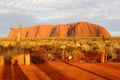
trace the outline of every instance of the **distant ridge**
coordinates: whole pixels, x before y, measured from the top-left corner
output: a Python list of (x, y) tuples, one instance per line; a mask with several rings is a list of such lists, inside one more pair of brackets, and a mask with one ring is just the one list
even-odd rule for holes
[[(65, 24), (51, 25), (39, 25), (31, 26), (23, 28), (21, 28), (21, 38), (28, 38), (43, 37), (100, 37), (104, 36), (107, 37), (111, 37), (110, 33), (103, 27), (92, 23), (84, 22), (80, 22), (76, 23)], [(17, 37), (17, 29), (19, 28), (15, 28), (11, 29), (8, 35), (8, 39), (9, 38)]]

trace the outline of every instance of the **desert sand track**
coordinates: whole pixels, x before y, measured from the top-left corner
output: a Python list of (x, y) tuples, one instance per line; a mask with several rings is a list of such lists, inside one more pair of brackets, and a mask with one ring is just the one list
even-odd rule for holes
[(22, 65), (10, 65), (0, 66), (0, 80), (120, 80), (120, 63), (102, 63), (104, 64), (96, 63), (91, 63), (75, 62), (68, 63), (58, 62), (50, 62), (48, 63), (34, 64), (28, 65), (30, 66)]

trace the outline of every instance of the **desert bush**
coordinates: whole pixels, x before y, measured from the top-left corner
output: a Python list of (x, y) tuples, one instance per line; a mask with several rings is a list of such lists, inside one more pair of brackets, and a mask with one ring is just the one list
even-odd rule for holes
[(107, 55), (107, 57), (109, 61), (117, 59), (117, 54), (115, 52), (113, 47), (112, 46), (108, 46), (105, 48), (105, 52)]
[(66, 49), (65, 50), (67, 53), (72, 52), (72, 51), (74, 48), (70, 46), (66, 46)]
[(81, 45), (82, 52), (83, 51), (89, 53), (92, 51), (92, 46), (88, 44), (85, 44)]
[(73, 60), (76, 61), (81, 60), (83, 58), (83, 54), (81, 50), (78, 48), (77, 49), (73, 49), (72, 52)]
[[(49, 55), (52, 56), (55, 58), (57, 56), (61, 57), (65, 55), (62, 55), (62, 51), (64, 51), (66, 53), (66, 57), (67, 56), (71, 55), (75, 57), (79, 59), (81, 52), (84, 52), (90, 54), (96, 53), (99, 54), (99, 50), (100, 50), (102, 43), (103, 45), (102, 41), (103, 41), (105, 45), (104, 47), (106, 51), (107, 55), (108, 53), (108, 58), (109, 60), (113, 60), (117, 58), (118, 59), (119, 57), (118, 56), (120, 53), (120, 38), (105, 38), (104, 41), (102, 37), (100, 38), (73, 38), (75, 39), (71, 38), (40, 38), (36, 38), (21, 39), (20, 48), (29, 49), (30, 49), (32, 54), (30, 55), (34, 55), (41, 59), (42, 58), (44, 59), (45, 56), (49, 56), (48, 52), (52, 52), (53, 53)], [(10, 56), (16, 54), (17, 54), (17, 49), (18, 47), (15, 42), (14, 39), (0, 39), (1, 42), (0, 43), (1, 47), (0, 45), (0, 53), (2, 53), (2, 51), (5, 51), (6, 54)], [(10, 49), (13, 49), (13, 51), (10, 51)], [(78, 48), (81, 48), (79, 51)], [(63, 48), (60, 47), (63, 46)], [(8, 52), (7, 50), (8, 48)]]
[(1, 44), (0, 46), (0, 51), (1, 53), (4, 49), (4, 48)]
[(44, 58), (48, 61), (55, 61), (55, 58), (54, 53), (50, 52), (49, 51), (45, 57), (47, 58)]

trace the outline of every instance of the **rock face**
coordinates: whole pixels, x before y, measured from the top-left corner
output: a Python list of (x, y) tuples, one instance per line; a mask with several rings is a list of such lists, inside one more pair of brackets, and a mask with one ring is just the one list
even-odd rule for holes
[[(20, 31), (20, 37), (23, 38), (27, 38), (42, 37), (99, 37), (103, 36), (108, 37), (112, 36), (110, 34), (105, 28), (98, 25), (86, 22), (79, 22), (77, 23), (64, 24), (54, 25), (37, 25), (29, 27), (21, 28)], [(16, 28), (12, 29), (11, 29), (9, 33), (8, 38), (10, 38), (17, 37), (18, 29), (19, 28), (14, 29)]]

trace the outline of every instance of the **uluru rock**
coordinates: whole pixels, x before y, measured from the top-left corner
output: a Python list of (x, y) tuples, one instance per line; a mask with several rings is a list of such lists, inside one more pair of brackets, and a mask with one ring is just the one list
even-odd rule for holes
[(73, 31), (73, 36), (78, 37), (102, 37), (103, 36), (110, 37), (110, 34), (105, 28), (95, 24), (84, 22), (79, 22), (81, 23), (76, 23), (78, 24), (74, 27), (75, 28), (71, 30), (73, 30), (72, 33)]
[[(101, 36), (109, 37), (111, 36), (109, 32), (103, 27), (98, 25), (86, 22), (79, 22), (77, 23), (64, 24), (52, 25), (38, 25), (27, 27), (21, 28), (20, 30), (20, 34), (21, 38), (28, 38), (43, 37), (103, 37)], [(10, 30), (8, 37), (10, 38), (17, 37), (17, 34), (18, 28), (14, 28)]]
[(68, 30), (71, 26), (68, 24), (59, 24), (61, 25), (56, 25), (55, 28), (54, 27), (52, 34), (51, 32), (51, 37), (67, 37)]

